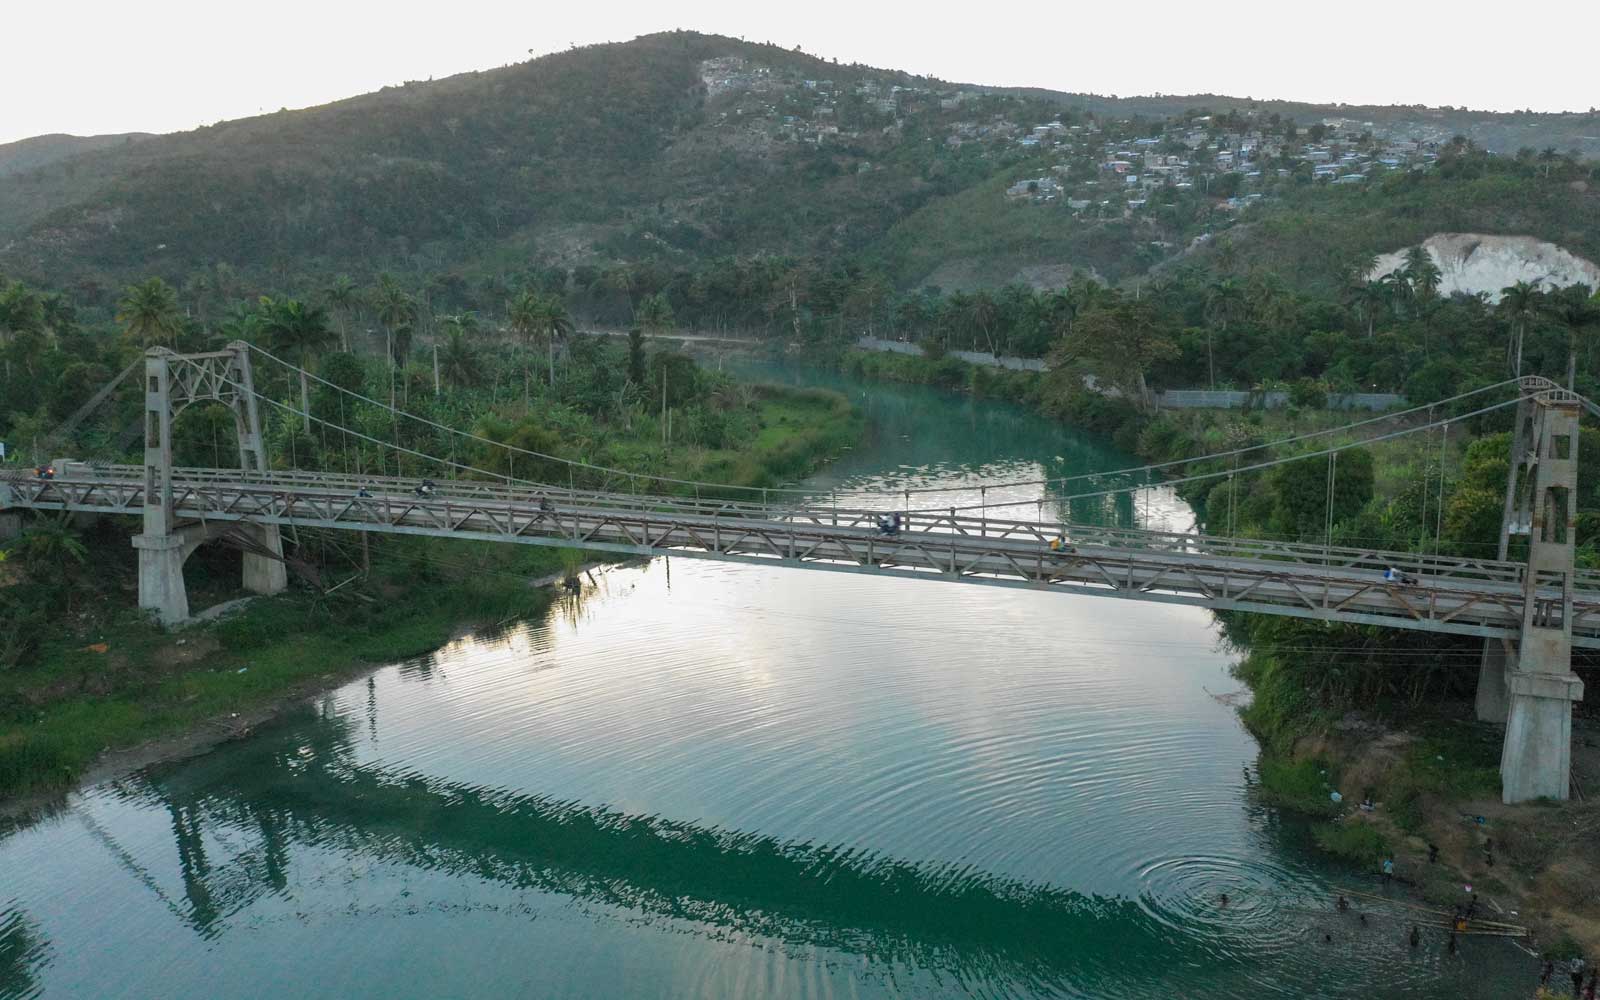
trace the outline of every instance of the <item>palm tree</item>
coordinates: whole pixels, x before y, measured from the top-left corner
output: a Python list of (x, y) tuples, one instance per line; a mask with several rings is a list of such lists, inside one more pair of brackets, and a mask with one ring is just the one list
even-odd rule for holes
[(468, 311), (455, 314), (447, 315), (442, 318), (440, 324), (447, 336), (453, 333), (469, 337), (476, 334), (480, 327), (476, 312)]
[(525, 289), (514, 295), (507, 305), (507, 323), (514, 334), (526, 344), (530, 343), (540, 322), (541, 296), (532, 290)]
[(464, 332), (458, 328), (447, 330), (445, 341), (440, 350), (439, 358), (442, 377), (456, 387), (473, 387), (482, 380), (482, 369), (478, 355), (468, 341)]
[(1382, 282), (1386, 293), (1385, 297), (1390, 304), (1395, 316), (1401, 316), (1406, 303), (1412, 299), (1414, 293), (1410, 279), (1402, 267), (1395, 270), (1384, 276)]
[(1219, 325), (1222, 332), (1226, 333), (1229, 322), (1242, 311), (1244, 304), (1244, 291), (1235, 279), (1225, 278), (1211, 284), (1206, 292), (1205, 310), (1208, 321), (1206, 336), (1209, 384), (1211, 388), (1215, 388), (1215, 372), (1213, 348), (1212, 326)]
[(982, 334), (991, 354), (999, 355), (993, 336), (993, 330), (999, 317), (999, 307), (993, 295), (986, 289), (980, 289), (968, 299), (964, 318), (971, 328)]
[(353, 280), (347, 275), (340, 274), (334, 277), (324, 292), (324, 296), (329, 306), (337, 313), (339, 320), (339, 330), (342, 350), (349, 352), (348, 327), (349, 315), (359, 303), (359, 292)]
[(1567, 330), (1569, 339), (1569, 362), (1567, 376), (1568, 390), (1574, 389), (1576, 362), (1576, 346), (1579, 333), (1586, 329), (1600, 324), (1600, 303), (1595, 302), (1588, 286), (1578, 283), (1546, 295), (1545, 311)]
[(417, 305), (413, 297), (408, 293), (389, 275), (381, 274), (373, 298), (373, 305), (378, 318), (390, 337), (389, 352), (391, 370), (395, 367), (397, 358), (404, 358), (409, 352), (411, 326), (417, 318)]
[(672, 330), (676, 324), (675, 316), (669, 302), (664, 295), (656, 294), (642, 300), (635, 314), (635, 323), (647, 335), (655, 336)]
[(169, 346), (173, 345), (183, 325), (175, 291), (160, 277), (152, 277), (142, 282), (127, 286), (119, 303), (115, 321), (122, 323), (128, 336), (147, 347), (166, 342)]
[(264, 296), (260, 299), (261, 331), (277, 349), (295, 353), (298, 357), (302, 412), (305, 432), (309, 434), (311, 430), (307, 373), (313, 354), (333, 339), (326, 312), (323, 308), (292, 299), (275, 300)]
[(572, 333), (574, 327), (564, 299), (558, 294), (553, 293), (542, 297), (542, 303), (538, 313), (540, 331), (546, 342), (549, 357), (550, 385), (555, 385), (555, 348), (557, 341), (564, 339)]
[(1405, 276), (1414, 295), (1418, 297), (1431, 297), (1436, 295), (1442, 279), (1442, 273), (1425, 248), (1419, 245), (1409, 249), (1406, 253), (1404, 268)]
[(1365, 324), (1367, 339), (1373, 339), (1375, 318), (1383, 309), (1388, 299), (1389, 290), (1383, 281), (1367, 279), (1346, 288), (1345, 297), (1352, 311)]
[(1501, 290), (1502, 298), (1498, 306), (1513, 322), (1514, 338), (1508, 345), (1508, 360), (1514, 352), (1513, 375), (1521, 377), (1523, 345), (1528, 320), (1536, 316), (1542, 295), (1539, 284), (1519, 281)]

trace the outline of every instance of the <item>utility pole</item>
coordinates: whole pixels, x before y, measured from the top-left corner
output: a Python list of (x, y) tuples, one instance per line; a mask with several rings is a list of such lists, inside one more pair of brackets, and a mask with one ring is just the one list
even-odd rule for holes
[(435, 342), (432, 349), (433, 357), (433, 368), (435, 396), (438, 398), (440, 394), (440, 371), (437, 342)]

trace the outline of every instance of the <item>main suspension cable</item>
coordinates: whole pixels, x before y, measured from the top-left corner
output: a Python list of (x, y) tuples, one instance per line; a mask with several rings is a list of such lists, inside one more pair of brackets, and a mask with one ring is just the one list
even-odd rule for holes
[[(1249, 453), (1293, 444), (1399, 418), (1519, 383), (1521, 379), (1513, 378), (1463, 392), (1444, 399), (1342, 425), (1271, 441), (1203, 455), (1100, 472), (989, 484), (984, 484), (985, 490), (1029, 486), (1045, 486), (1153, 471)], [(307, 372), (308, 377), (337, 391), (439, 430), (498, 448), (569, 466), (608, 474), (687, 486), (781, 494), (812, 495), (817, 491), (799, 487), (755, 487), (651, 475), (613, 468), (522, 448), (451, 427), (395, 407), (341, 386), (313, 373)], [(974, 488), (969, 484), (874, 490), (853, 490), (846, 494), (907, 496), (914, 494), (963, 492)], [(249, 344), (253, 351), (289, 370), (299, 372), (304, 370), (255, 344)]]

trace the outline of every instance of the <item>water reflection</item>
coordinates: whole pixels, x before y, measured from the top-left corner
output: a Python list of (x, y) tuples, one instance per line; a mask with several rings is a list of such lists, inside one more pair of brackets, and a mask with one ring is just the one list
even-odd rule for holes
[(17, 903), (0, 900), (0, 997), (24, 1000), (40, 995), (42, 987), (37, 974), (49, 963), (51, 949), (35, 921)]
[[(760, 935), (794, 948), (837, 948), (879, 962), (940, 970), (964, 981), (1101, 979), (1110, 973), (1109, 963), (1161, 969), (1181, 954), (1176, 937), (1131, 901), (1086, 895), (990, 874), (975, 865), (917, 864), (859, 850), (775, 838), (489, 789), (459, 786), (420, 774), (392, 773), (359, 765), (347, 723), (307, 714), (244, 753), (229, 755), (226, 765), (131, 779), (110, 787), (124, 803), (170, 813), (179, 850), (183, 920), (206, 938), (228, 930), (228, 920), (264, 894), (283, 892), (291, 856), (312, 847), (574, 897), (587, 903), (680, 922), (685, 933)], [(226, 858), (211, 857), (209, 845), (227, 839), (237, 846)]]
[[(0, 835), (0, 997), (23, 996), (820, 996), (1304, 997), (1503, 997), (1486, 948), (1447, 963), (1435, 941), (1414, 954), (1377, 920), (1367, 929), (1327, 910), (1329, 876), (1299, 848), (1300, 831), (1252, 802), (1244, 783), (1256, 748), (1215, 694), (1232, 690), (1213, 623), (1197, 609), (944, 583), (667, 559), (602, 574), (581, 599), (564, 595), (544, 618), (462, 638), (430, 656), (382, 670), (235, 744), (74, 796), (68, 808)], [(1127, 461), (1019, 412), (917, 390), (874, 397), (879, 439), (833, 468), (834, 483), (1012, 481), (1051, 467), (1116, 468)], [(1185, 508), (1155, 491), (1152, 510), (1182, 520)], [(1107, 516), (1134, 517), (1132, 501)]]

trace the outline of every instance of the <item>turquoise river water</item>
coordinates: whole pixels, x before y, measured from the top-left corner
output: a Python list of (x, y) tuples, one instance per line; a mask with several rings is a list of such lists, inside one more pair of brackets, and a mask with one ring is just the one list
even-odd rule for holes
[[(1431, 933), (1414, 952), (1403, 940), (1408, 925), (1374, 907), (1369, 924), (1331, 910), (1332, 886), (1372, 880), (1313, 857), (1303, 827), (1256, 802), (1251, 788), (1258, 747), (1237, 721), (1233, 660), (1208, 613), (1189, 608), (945, 583), (885, 579), (678, 559), (607, 570), (540, 619), (461, 639), (427, 657), (382, 668), (204, 756), (75, 791), (62, 807), (0, 832), (0, 997), (718, 997), (1505, 998), (1525, 979), (1528, 960), (1506, 943), (1472, 938), (1456, 957)], [(1132, 464), (1101, 444), (1011, 407), (923, 389), (833, 382), (856, 396), (871, 418), (871, 437), (816, 481), (817, 488), (989, 483)], [(1161, 490), (1102, 514), (1190, 527), (1188, 508)]]

